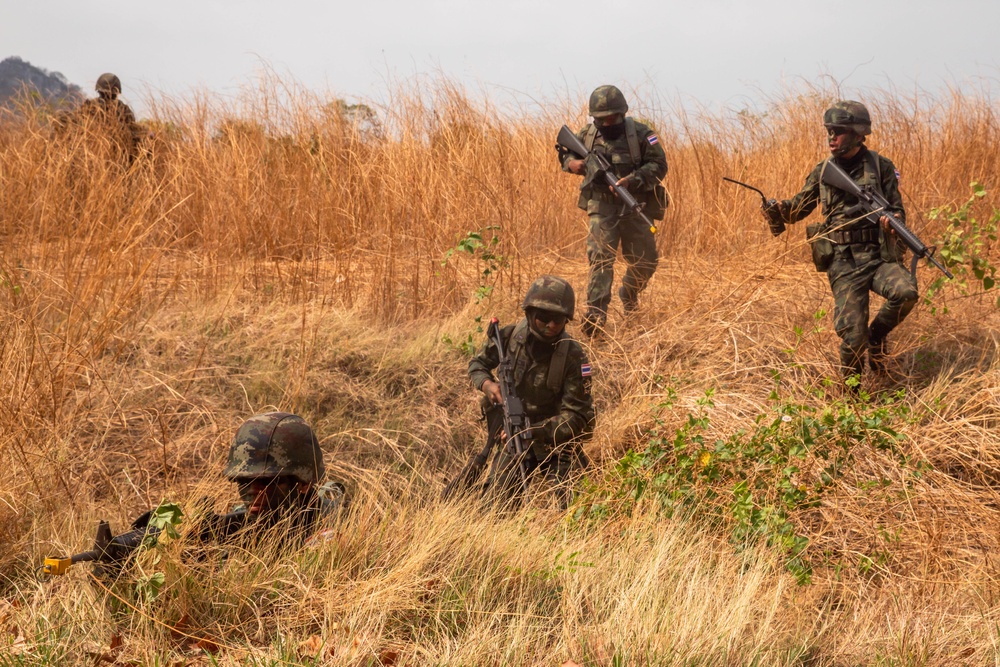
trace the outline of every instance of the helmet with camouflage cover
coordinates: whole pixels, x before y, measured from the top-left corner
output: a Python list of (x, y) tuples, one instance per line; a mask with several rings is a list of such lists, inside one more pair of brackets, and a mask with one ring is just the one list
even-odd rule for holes
[(831, 107), (825, 111), (823, 119), (824, 126), (828, 128), (835, 127), (846, 127), (862, 137), (869, 135), (871, 131), (871, 118), (868, 110), (862, 103), (851, 100), (843, 100), (837, 102)]
[(548, 311), (565, 315), (569, 319), (573, 318), (575, 307), (575, 294), (573, 288), (564, 278), (548, 275), (543, 275), (535, 280), (529, 287), (521, 308), (526, 311), (531, 308)]
[(99, 93), (104, 93), (110, 95), (117, 95), (121, 93), (121, 82), (118, 76), (112, 73), (103, 73), (98, 79), (96, 83), (95, 90)]
[(227, 464), (223, 474), (230, 481), (267, 477), (290, 476), (301, 482), (317, 483), (325, 471), (323, 455), (313, 430), (300, 416), (284, 412), (270, 412), (253, 416), (239, 428), (230, 449)]
[(612, 85), (604, 85), (595, 89), (591, 95), (589, 101), (589, 112), (592, 117), (597, 118), (601, 118), (617, 114), (625, 114), (628, 110), (628, 106), (622, 92), (616, 87)]

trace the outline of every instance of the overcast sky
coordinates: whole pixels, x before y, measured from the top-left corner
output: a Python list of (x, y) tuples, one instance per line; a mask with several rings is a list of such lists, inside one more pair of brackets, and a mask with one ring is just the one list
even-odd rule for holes
[(232, 95), (267, 66), (311, 89), (350, 99), (384, 100), (391, 83), (421, 74), (440, 74), (466, 85), (469, 92), (528, 101), (585, 97), (597, 84), (612, 83), (670, 102), (741, 108), (804, 83), (840, 82), (845, 96), (863, 98), (866, 87), (937, 90), (946, 84), (990, 90), (1000, 75), (1000, 49), (995, 33), (1000, 22), (1000, 3), (996, 0), (886, 0), (817, 2), (811, 0), (591, 1), (364, 0), (348, 3), (335, 0), (163, 0), (0, 0), (0, 58), (15, 54), (39, 67), (60, 72), (89, 91), (102, 71), (116, 72), (124, 82), (124, 97), (142, 113), (145, 94), (187, 95), (194, 88)]

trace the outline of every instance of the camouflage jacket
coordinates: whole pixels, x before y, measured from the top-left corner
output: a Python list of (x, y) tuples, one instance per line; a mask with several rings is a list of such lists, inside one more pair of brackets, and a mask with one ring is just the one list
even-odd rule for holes
[[(859, 214), (848, 215), (847, 210), (858, 203), (856, 198), (840, 190), (821, 183), (820, 179), (825, 160), (817, 164), (808, 176), (801, 191), (791, 199), (786, 201), (788, 214), (784, 222), (794, 223), (808, 216), (819, 203), (827, 226), (843, 223), (842, 229), (854, 229), (873, 226), (866, 218), (859, 218)], [(905, 213), (898, 185), (898, 173), (890, 160), (862, 146), (861, 151), (850, 159), (832, 158), (860, 187), (869, 186), (881, 192), (893, 207), (889, 210), (905, 223)]]
[[(667, 160), (658, 136), (648, 126), (633, 119), (627, 119), (634, 123), (639, 154), (638, 162), (633, 161), (628, 139), (627, 132), (614, 141), (606, 141), (599, 132), (595, 134), (591, 150), (604, 155), (612, 167), (615, 177), (631, 176), (628, 186), (629, 191), (640, 201), (652, 191), (655, 185), (661, 182), (668, 172)], [(580, 187), (581, 191), (581, 208), (587, 208), (586, 201), (613, 201), (614, 195), (609, 191), (603, 181), (595, 181), (599, 173), (593, 161), (588, 160), (587, 169)], [(587, 135), (592, 132), (593, 124), (588, 124), (575, 134), (585, 146)], [(561, 161), (563, 171), (568, 171), (569, 162), (577, 158), (571, 154), (566, 154)]]
[[(565, 332), (555, 343), (546, 343), (528, 333), (527, 321), (523, 320), (517, 325), (507, 325), (501, 329), (500, 335), (506, 342), (508, 354), (513, 358), (516, 390), (524, 405), (527, 414), (537, 438), (547, 444), (560, 445), (574, 439), (585, 440), (591, 437), (595, 419), (595, 414), (591, 392), (591, 370), (589, 362), (581, 346)], [(499, 353), (492, 340), (487, 340), (481, 350), (469, 363), (468, 372), (475, 389), (480, 390), (486, 380), (496, 381), (492, 371), (500, 365)], [(568, 346), (560, 389), (553, 390), (549, 381), (549, 370), (558, 344)]]
[(129, 106), (118, 99), (104, 98), (99, 97), (86, 100), (76, 112), (73, 121), (83, 126), (98, 129), (111, 139), (118, 148), (131, 159), (135, 157), (139, 145), (145, 134), (144, 129), (137, 123), (133, 112)]

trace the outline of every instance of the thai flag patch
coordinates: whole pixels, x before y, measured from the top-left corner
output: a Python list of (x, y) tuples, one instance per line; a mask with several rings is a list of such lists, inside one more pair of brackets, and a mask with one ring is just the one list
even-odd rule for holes
[(581, 373), (583, 377), (588, 377), (592, 375), (591, 365), (588, 363), (581, 365)]
[(901, 176), (900, 172), (898, 169), (894, 169), (895, 175), (897, 179), (897, 181), (900, 180)]
[(651, 145), (655, 145), (658, 143), (658, 139), (657, 135), (654, 134), (650, 134), (646, 139), (649, 144)]

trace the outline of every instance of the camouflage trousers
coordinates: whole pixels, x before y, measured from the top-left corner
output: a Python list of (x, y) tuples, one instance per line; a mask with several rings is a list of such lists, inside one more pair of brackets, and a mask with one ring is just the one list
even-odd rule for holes
[[(543, 475), (546, 483), (552, 487), (560, 509), (566, 510), (572, 502), (572, 482), (570, 474), (577, 459), (576, 444), (572, 443), (557, 447), (540, 443), (532, 443), (524, 455), (525, 470), (530, 484), (534, 476)], [(523, 500), (522, 482), (518, 462), (518, 458), (510, 448), (504, 446), (495, 456), (490, 471), (487, 489), (487, 497), (496, 505), (512, 508), (520, 505)]]
[[(842, 340), (840, 347), (840, 361), (844, 375), (860, 374), (869, 342), (879, 342), (908, 315), (918, 300), (917, 282), (900, 262), (887, 262), (882, 259), (877, 244), (835, 245), (835, 256), (827, 272), (835, 302), (834, 320), (836, 333)], [(882, 296), (886, 301), (869, 325), (870, 291)]]
[(588, 315), (596, 321), (604, 321), (610, 303), (614, 274), (614, 264), (619, 246), (628, 267), (623, 278), (621, 295), (627, 309), (634, 307), (639, 293), (645, 288), (656, 269), (658, 261), (658, 254), (654, 235), (643, 221), (635, 216), (616, 217), (620, 207), (611, 205), (602, 205), (599, 212), (589, 213), (590, 227), (587, 243), (587, 251), (590, 270), (587, 292)]

